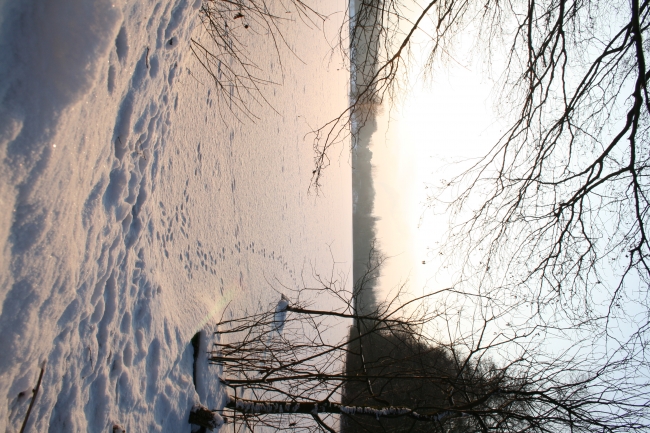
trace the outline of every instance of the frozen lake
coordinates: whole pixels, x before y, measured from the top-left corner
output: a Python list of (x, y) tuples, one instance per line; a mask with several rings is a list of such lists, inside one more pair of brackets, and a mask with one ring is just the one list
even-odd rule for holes
[(280, 85), (266, 87), (265, 94), (277, 113), (267, 107), (253, 108), (260, 120), (238, 122), (220, 109), (215, 88), (189, 50), (190, 37), (200, 37), (198, 2), (181, 0), (114, 3), (65, 0), (54, 5), (28, 1), (18, 5), (1, 4), (3, 51), (0, 66), (0, 154), (3, 158), (0, 170), (0, 303), (0, 392), (7, 400), (0, 407), (0, 430), (19, 431), (43, 360), (46, 370), (27, 431), (57, 432), (110, 431), (115, 423), (132, 432), (190, 432), (187, 416), (194, 401), (214, 407), (223, 398), (215, 377), (199, 372), (207, 381), (195, 391), (192, 377), (193, 351), (189, 340), (199, 330), (209, 331), (228, 303), (236, 312), (266, 308), (280, 297), (270, 286), (296, 288), (311, 281), (312, 269), (329, 272), (333, 261), (352, 278), (352, 218), (351, 171), (344, 142), (336, 149), (320, 195), (308, 194), (313, 159), (310, 131), (336, 115), (346, 104), (349, 75), (336, 57), (330, 64), (330, 42), (344, 17), (344, 1), (319, 1), (316, 9), (331, 15), (323, 31), (307, 27), (298, 19), (288, 19), (282, 30), (295, 56), (283, 49), (281, 67), (264, 34), (251, 34), (249, 45), (257, 63)]

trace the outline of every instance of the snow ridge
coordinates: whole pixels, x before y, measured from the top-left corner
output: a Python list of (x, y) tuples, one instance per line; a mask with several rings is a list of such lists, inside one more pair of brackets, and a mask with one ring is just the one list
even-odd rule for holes
[(12, 32), (10, 52), (4, 54), (0, 78), (0, 156), (4, 157), (0, 183), (0, 200), (6, 210), (0, 219), (1, 287), (0, 343), (6, 348), (0, 360), (0, 391), (10, 404), (0, 406), (0, 430), (13, 432), (20, 428), (41, 361), (47, 360), (43, 383), (29, 421), (31, 431), (107, 431), (116, 422), (132, 431), (161, 431), (163, 425), (178, 429), (187, 427), (186, 412), (197, 397), (187, 373), (191, 355), (184, 336), (172, 331), (167, 319), (151, 313), (160, 308), (162, 287), (148, 270), (151, 213), (149, 196), (155, 191), (174, 104), (173, 95), (184, 50), (167, 50), (166, 43), (172, 37), (187, 41), (195, 23), (192, 3), (185, 0), (123, 3), (105, 0), (92, 1), (70, 0), (45, 2), (26, 2), (19, 7), (2, 4), (3, 13), (20, 14), (3, 20)]
[[(349, 166), (332, 169), (331, 198), (315, 200), (306, 196), (312, 157), (311, 146), (303, 146), (308, 127), (331, 117), (345, 102), (346, 75), (320, 67), (327, 42), (304, 37), (305, 29), (296, 25), (284, 36), (302, 58), (280, 69), (265, 37), (247, 41), (257, 54), (261, 69), (277, 70), (290, 88), (269, 96), (281, 114), (262, 118), (253, 126), (231, 122), (218, 109), (214, 86), (191, 56), (190, 39), (202, 36), (198, 12), (201, 0), (25, 0), (20, 2), (0, 0), (0, 297), (0, 392), (6, 404), (0, 404), (0, 431), (19, 432), (44, 360), (47, 364), (26, 432), (107, 432), (117, 425), (130, 432), (191, 432), (188, 417), (194, 403), (213, 408), (223, 406), (226, 397), (218, 384), (219, 367), (208, 367), (206, 352), (211, 348), (212, 327), (226, 307), (253, 310), (267, 307), (277, 295), (267, 287), (269, 279), (295, 289), (307, 260), (331, 266), (329, 244), (339, 261), (351, 259), (351, 198), (342, 193), (350, 190)], [(190, 339), (200, 330), (202, 337), (196, 364), (196, 388), (193, 382), (194, 350)], [(340, 3), (323, 3), (327, 13), (344, 9)]]

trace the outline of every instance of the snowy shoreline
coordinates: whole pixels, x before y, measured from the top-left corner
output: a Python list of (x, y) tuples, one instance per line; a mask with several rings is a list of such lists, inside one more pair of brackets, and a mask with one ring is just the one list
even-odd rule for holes
[[(27, 431), (110, 431), (115, 423), (129, 431), (189, 432), (188, 413), (195, 402), (215, 408), (224, 401), (213, 372), (203, 363), (194, 389), (192, 337), (198, 330), (209, 337), (212, 324), (228, 304), (235, 309), (265, 309), (277, 296), (269, 281), (295, 288), (310, 276), (311, 268), (331, 268), (330, 246), (335, 260), (351, 266), (351, 172), (346, 158), (333, 165), (321, 197), (307, 195), (312, 156), (310, 142), (304, 138), (310, 126), (326, 120), (347, 101), (348, 74), (324, 63), (327, 41), (305, 38), (301, 26), (287, 27), (287, 40), (302, 58), (287, 60), (277, 90), (268, 90), (280, 115), (269, 114), (253, 125), (223, 121), (213, 89), (187, 47), (197, 31), (200, 1), (88, 2), (69, 0), (52, 3), (0, 4), (4, 47), (0, 67), (0, 149), (3, 159), (0, 184), (1, 215), (0, 322), (0, 390), (7, 403), (0, 406), (0, 430), (19, 431), (43, 360), (48, 362)], [(272, 70), (276, 60), (257, 39), (250, 41), (261, 53), (258, 60)], [(321, 3), (322, 11), (344, 10), (343, 4)]]

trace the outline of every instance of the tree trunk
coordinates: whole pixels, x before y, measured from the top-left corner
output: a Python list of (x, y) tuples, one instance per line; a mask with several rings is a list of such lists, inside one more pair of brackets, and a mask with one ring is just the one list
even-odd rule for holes
[(223, 421), (222, 417), (218, 414), (209, 410), (205, 407), (200, 405), (195, 405), (191, 410), (188, 422), (191, 424), (198, 425), (210, 429), (210, 430), (215, 429), (223, 425)]
[(265, 401), (241, 399), (229, 396), (229, 400), (225, 407), (241, 413), (255, 414), (259, 415), (293, 413), (315, 415), (320, 413), (343, 414), (350, 416), (369, 416), (378, 418), (391, 418), (406, 417), (421, 421), (432, 422), (463, 415), (463, 414), (447, 410), (429, 414), (421, 414), (408, 407), (398, 407), (388, 406), (384, 407), (364, 406), (348, 406), (338, 403), (331, 402), (291, 401)]

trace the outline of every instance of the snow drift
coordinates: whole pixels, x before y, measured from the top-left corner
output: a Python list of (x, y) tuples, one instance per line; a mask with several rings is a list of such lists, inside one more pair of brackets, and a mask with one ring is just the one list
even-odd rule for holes
[[(288, 61), (283, 72), (288, 89), (271, 98), (281, 115), (268, 116), (253, 126), (224, 122), (209, 84), (188, 53), (189, 38), (197, 33), (199, 0), (110, 1), (50, 0), (0, 3), (0, 207), (0, 394), (7, 399), (0, 407), (0, 431), (19, 431), (43, 360), (48, 362), (27, 431), (75, 432), (108, 431), (117, 423), (128, 431), (189, 431), (188, 414), (194, 403), (217, 408), (224, 397), (204, 363), (196, 363), (202, 371), (195, 375), (191, 337), (201, 329), (209, 346), (210, 325), (230, 301), (233, 308), (266, 309), (272, 297), (265, 276), (296, 286), (305, 261), (331, 265), (327, 243), (332, 243), (338, 261), (351, 259), (350, 169), (343, 163), (331, 184), (332, 197), (317, 201), (306, 195), (312, 147), (303, 141), (307, 125), (320, 123), (344, 105), (346, 74), (322, 67), (322, 55), (327, 45), (299, 35), (306, 30), (295, 25), (285, 36), (306, 63)], [(277, 59), (264, 50), (263, 37), (250, 40), (262, 66), (271, 70)], [(322, 3), (321, 8), (342, 10), (342, 4)], [(316, 110), (308, 102), (314, 100), (324, 101)], [(193, 375), (201, 381), (195, 388)]]

